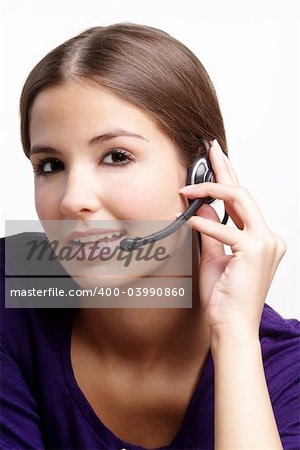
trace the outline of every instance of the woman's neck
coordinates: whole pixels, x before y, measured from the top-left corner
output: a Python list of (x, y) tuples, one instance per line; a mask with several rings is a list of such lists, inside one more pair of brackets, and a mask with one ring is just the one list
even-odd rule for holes
[(209, 333), (205, 327), (202, 315), (193, 309), (140, 309), (80, 309), (76, 318), (76, 328), (81, 337), (101, 356), (107, 360), (112, 359), (151, 368), (161, 363), (178, 363), (182, 359), (188, 358), (195, 352), (207, 353), (209, 346)]

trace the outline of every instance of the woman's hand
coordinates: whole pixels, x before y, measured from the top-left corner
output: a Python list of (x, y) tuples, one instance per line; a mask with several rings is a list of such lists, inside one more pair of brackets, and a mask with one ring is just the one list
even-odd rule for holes
[[(200, 296), (206, 319), (211, 331), (226, 332), (236, 330), (242, 330), (258, 336), (259, 326), (264, 302), (276, 270), (286, 250), (285, 242), (268, 228), (258, 207), (246, 189), (240, 186), (236, 175), (228, 159), (215, 139), (209, 155), (216, 181), (184, 187), (179, 192), (192, 199), (210, 196), (224, 201), (226, 210), (236, 227), (221, 224), (217, 215), (213, 208), (207, 204), (203, 205), (195, 216), (189, 220), (189, 224), (202, 234), (202, 252), (200, 260), (199, 289)], [(230, 245), (233, 255), (226, 255), (223, 244)]]

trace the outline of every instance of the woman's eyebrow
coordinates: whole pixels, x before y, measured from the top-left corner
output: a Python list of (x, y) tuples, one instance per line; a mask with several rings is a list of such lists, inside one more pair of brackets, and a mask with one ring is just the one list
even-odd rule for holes
[(128, 131), (120, 129), (119, 130), (115, 130), (92, 138), (89, 142), (89, 145), (92, 145), (96, 143), (103, 142), (116, 137), (121, 136), (126, 136), (133, 137), (145, 140), (145, 141), (150, 142), (146, 138), (138, 134)]
[[(100, 142), (104, 142), (117, 137), (122, 136), (132, 137), (141, 139), (146, 141), (149, 142), (149, 140), (142, 136), (138, 134), (129, 131), (123, 130), (114, 130), (116, 131), (107, 132), (104, 134), (91, 138), (88, 143), (90, 145), (94, 145)], [(38, 145), (34, 145), (30, 150), (30, 155), (36, 154), (39, 153), (55, 153), (60, 154), (59, 150), (57, 150), (48, 146)]]
[(30, 156), (34, 154), (43, 153), (47, 153), (60, 154), (60, 151), (48, 146), (40, 145), (35, 145), (30, 148), (29, 156)]

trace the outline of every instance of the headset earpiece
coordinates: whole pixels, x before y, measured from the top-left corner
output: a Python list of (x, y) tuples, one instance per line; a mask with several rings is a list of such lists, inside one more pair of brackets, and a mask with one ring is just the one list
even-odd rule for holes
[[(213, 179), (213, 172), (209, 158), (209, 153), (210, 145), (206, 139), (201, 139), (201, 142), (204, 146), (206, 152), (200, 156), (193, 166), (193, 167), (188, 170), (187, 177), (187, 185), (194, 184), (198, 184), (204, 182), (211, 182)], [(210, 203), (214, 201), (214, 198), (208, 197), (204, 199), (205, 203)], [(188, 201), (191, 203), (191, 200)]]

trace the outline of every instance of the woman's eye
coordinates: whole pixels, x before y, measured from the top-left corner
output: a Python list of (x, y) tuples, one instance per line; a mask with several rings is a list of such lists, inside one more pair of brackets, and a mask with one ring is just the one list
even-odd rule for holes
[[(57, 159), (52, 158), (50, 159), (45, 159), (41, 161), (36, 164), (33, 164), (33, 168), (34, 172), (37, 176), (41, 175), (46, 176), (56, 173), (64, 169), (64, 165), (61, 161)], [(124, 150), (111, 150), (103, 157), (102, 162), (103, 164), (109, 166), (124, 166), (130, 163), (133, 159), (130, 153), (129, 153)]]
[(34, 172), (38, 175), (48, 175), (59, 171), (63, 169), (64, 167), (63, 163), (60, 160), (56, 159), (49, 159), (41, 161), (37, 164), (34, 164), (33, 167)]
[(123, 150), (112, 150), (104, 156), (103, 160), (102, 160), (104, 164), (109, 165), (127, 165), (130, 161), (134, 160), (133, 159), (130, 154)]

